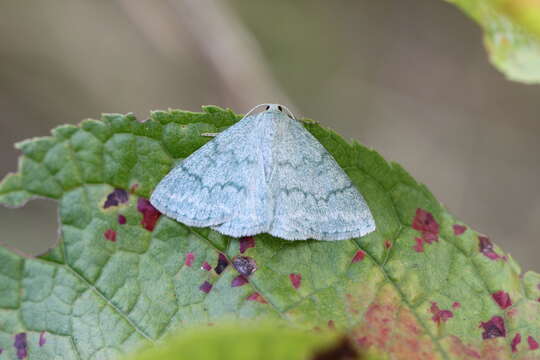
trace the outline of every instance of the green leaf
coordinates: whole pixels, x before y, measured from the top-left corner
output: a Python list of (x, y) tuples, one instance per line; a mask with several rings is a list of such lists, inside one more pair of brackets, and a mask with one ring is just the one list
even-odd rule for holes
[(349, 340), (338, 337), (335, 332), (309, 332), (284, 327), (274, 323), (253, 323), (239, 322), (209, 327), (198, 327), (194, 329), (188, 329), (175, 336), (166, 338), (163, 343), (145, 350), (133, 356), (127, 356), (125, 360), (151, 360), (155, 359), (186, 360), (214, 359), (227, 360), (251, 360), (255, 359), (266, 360), (284, 359), (291, 360), (305, 360), (344, 359), (353, 360), (353, 356), (359, 359), (368, 359), (360, 356)]
[(540, 29), (538, 20), (540, 20), (540, 6), (536, 0), (447, 0), (460, 8), (480, 25), (484, 32), (484, 42), (493, 65), (506, 75), (509, 79), (526, 83), (540, 83)]
[(516, 22), (523, 26), (524, 28), (537, 36), (540, 36), (540, 2), (537, 0), (500, 0), (500, 9), (507, 14)]
[[(190, 228), (154, 212), (146, 200), (159, 180), (177, 163), (209, 140), (200, 133), (220, 131), (236, 122), (240, 117), (229, 111), (207, 106), (202, 114), (179, 111), (154, 112), (148, 121), (140, 123), (131, 115), (105, 115), (101, 121), (87, 120), (78, 125), (55, 128), (51, 137), (29, 140), (18, 145), (22, 152), (19, 173), (8, 175), (0, 185), (0, 203), (17, 207), (35, 196), (57, 199), (59, 204), (61, 240), (57, 247), (42, 257), (27, 259), (0, 247), (0, 346), (9, 359), (15, 358), (14, 335), (26, 333), (29, 359), (69, 358), (89, 359), (110, 358), (160, 340), (172, 331), (201, 324), (247, 319), (273, 319), (300, 329), (331, 328), (347, 333), (357, 346), (373, 357), (455, 359), (493, 356), (523, 358), (540, 354), (540, 350), (530, 350), (529, 338), (540, 342), (540, 274), (529, 272), (522, 276), (519, 266), (495, 245), (451, 216), (424, 185), (418, 184), (404, 169), (357, 143), (348, 143), (336, 134), (316, 124), (304, 125), (329, 150), (364, 195), (376, 219), (377, 231), (363, 238), (336, 242), (301, 241), (291, 242), (264, 235), (257, 236), (254, 244), (221, 235), (208, 229)], [(239, 272), (230, 263), (240, 256), (248, 256), (257, 266), (247, 283), (237, 287)], [(518, 332), (522, 340), (513, 354), (511, 345)], [(214, 268), (226, 258), (229, 265), (217, 273)], [(47, 342), (39, 347), (40, 335)]]

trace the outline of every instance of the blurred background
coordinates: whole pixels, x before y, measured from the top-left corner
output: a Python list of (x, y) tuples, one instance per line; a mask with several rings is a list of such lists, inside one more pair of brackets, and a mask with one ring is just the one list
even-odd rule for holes
[[(297, 115), (313, 118), (338, 132), (378, 150), (385, 158), (399, 162), (418, 180), (426, 184), (452, 213), (479, 231), (488, 234), (528, 270), (540, 271), (540, 223), (540, 159), (540, 87), (509, 82), (488, 63), (479, 28), (455, 7), (441, 0), (400, 1), (396, 0), (284, 0), (262, 1), (222, 0), (121, 0), (113, 1), (51, 0), (31, 3), (14, 0), (0, 0), (0, 174), (16, 170), (18, 154), (11, 144), (26, 138), (47, 135), (53, 126), (98, 117), (103, 112), (133, 112), (143, 120), (152, 109), (180, 108), (197, 111), (201, 105), (213, 104), (243, 112), (262, 102), (278, 102), (289, 105)], [(56, 239), (56, 204), (50, 201), (33, 201), (21, 210), (0, 209), (1, 240), (33, 254), (49, 248)]]

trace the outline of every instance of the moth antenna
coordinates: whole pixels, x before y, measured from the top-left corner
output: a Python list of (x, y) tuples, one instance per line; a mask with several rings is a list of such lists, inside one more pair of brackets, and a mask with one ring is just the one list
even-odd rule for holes
[(287, 112), (288, 114), (292, 119), (297, 120), (295, 116), (292, 111), (287, 108), (286, 106), (282, 105), (281, 105)]
[(248, 116), (257, 109), (264, 106), (268, 106), (269, 104), (264, 103), (262, 104), (257, 105), (250, 110), (245, 114), (243, 118), (244, 118)]

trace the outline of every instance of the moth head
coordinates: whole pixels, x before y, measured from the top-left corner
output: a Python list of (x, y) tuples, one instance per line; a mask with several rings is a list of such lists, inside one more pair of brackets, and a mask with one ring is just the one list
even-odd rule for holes
[(278, 104), (265, 104), (265, 108), (264, 106), (265, 111), (272, 112), (279, 112), (284, 114), (290, 118), (292, 119), (296, 119), (295, 118), (292, 112), (286, 107), (282, 105)]

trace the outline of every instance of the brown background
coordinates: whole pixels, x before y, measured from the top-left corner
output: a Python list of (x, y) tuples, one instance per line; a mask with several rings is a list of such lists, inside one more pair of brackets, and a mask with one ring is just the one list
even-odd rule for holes
[[(509, 82), (488, 63), (479, 28), (449, 3), (436, 0), (346, 0), (258, 1), (236, 0), (116, 1), (50, 0), (43, 2), (0, 1), (0, 173), (15, 170), (17, 153), (11, 144), (25, 138), (46, 135), (56, 124), (71, 123), (106, 112), (134, 112), (143, 119), (151, 109), (181, 108), (197, 111), (202, 104), (215, 104), (242, 112), (261, 102), (280, 102), (290, 105), (298, 115), (311, 117), (345, 135), (379, 150), (386, 158), (400, 162), (417, 179), (426, 184), (453, 213), (481, 232), (487, 233), (527, 269), (540, 270), (539, 254), (540, 182), (540, 87)], [(1, 240), (33, 253), (51, 246), (56, 236), (55, 203), (37, 200), (21, 210), (0, 209)]]

